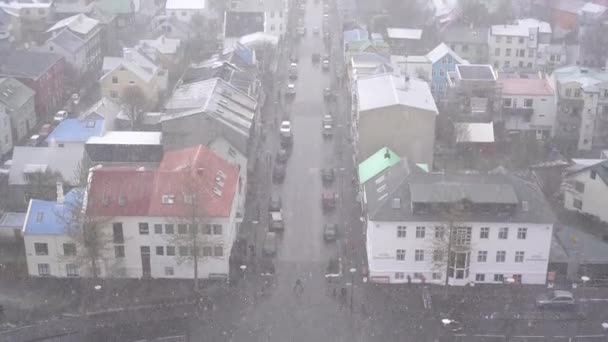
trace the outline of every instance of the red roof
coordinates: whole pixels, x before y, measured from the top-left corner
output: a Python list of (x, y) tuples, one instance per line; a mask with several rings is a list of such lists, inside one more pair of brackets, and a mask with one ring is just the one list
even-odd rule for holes
[(545, 79), (535, 78), (504, 78), (498, 80), (502, 87), (502, 95), (520, 95), (543, 96), (549, 96), (554, 94), (554, 91)]
[[(157, 170), (145, 170), (134, 168), (102, 168), (93, 171), (89, 194), (88, 211), (94, 215), (105, 216), (137, 216), (182, 217), (189, 215), (192, 209), (190, 205), (185, 202), (189, 195), (196, 195), (196, 203), (200, 204), (200, 213), (209, 217), (226, 217), (230, 215), (239, 177), (239, 169), (226, 161), (204, 146), (199, 146), (167, 152)], [(119, 201), (120, 196), (125, 200)]]

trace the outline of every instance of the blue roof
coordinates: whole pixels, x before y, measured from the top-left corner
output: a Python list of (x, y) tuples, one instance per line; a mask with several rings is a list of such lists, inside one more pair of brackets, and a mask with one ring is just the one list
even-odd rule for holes
[(34, 199), (30, 200), (30, 206), (27, 215), (24, 227), (24, 235), (61, 235), (66, 233), (65, 218), (69, 216), (73, 205), (77, 205), (80, 198), (80, 194), (84, 190), (80, 188), (76, 188), (65, 194), (64, 204), (60, 204), (54, 201), (38, 200)]
[(105, 119), (93, 120), (81, 120), (77, 118), (70, 118), (61, 122), (49, 135), (46, 140), (47, 143), (53, 140), (60, 143), (67, 142), (86, 142), (91, 136), (102, 136)]
[(352, 29), (354, 30), (344, 31), (343, 34), (344, 40), (344, 44), (346, 44), (350, 42), (360, 41), (369, 39), (369, 32), (363, 29)]

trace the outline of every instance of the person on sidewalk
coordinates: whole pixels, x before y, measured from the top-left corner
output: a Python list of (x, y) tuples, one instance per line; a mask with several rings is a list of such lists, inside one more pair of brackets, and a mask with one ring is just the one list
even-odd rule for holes
[(301, 279), (297, 279), (293, 288), (293, 293), (299, 296), (303, 295), (304, 289)]

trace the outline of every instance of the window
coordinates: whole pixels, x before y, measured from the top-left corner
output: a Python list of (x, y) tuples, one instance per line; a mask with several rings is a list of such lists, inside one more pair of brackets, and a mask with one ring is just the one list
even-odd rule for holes
[(66, 273), (68, 277), (78, 277), (79, 275), (79, 270), (77, 265), (73, 264), (66, 264)]
[(443, 259), (443, 251), (441, 250), (434, 250), (433, 253), (433, 261), (437, 262), (441, 262)]
[(203, 234), (207, 235), (211, 235), (212, 231), (212, 225), (208, 224), (206, 224), (203, 231)]
[(566, 89), (565, 92), (565, 96), (567, 97), (571, 97), (572, 95), (572, 90), (570, 89)]
[(50, 274), (50, 265), (46, 263), (42, 263), (37, 265), (38, 267), (38, 274), (41, 276), (49, 276)]
[(122, 223), (118, 222), (114, 222), (116, 223), (113, 223), (113, 242), (116, 243), (123, 243), (124, 241), (123, 230)]
[(502, 274), (494, 274), (494, 281), (497, 282), (503, 282), (504, 280), (504, 275)]
[(115, 259), (116, 258), (124, 258), (125, 256), (125, 249), (123, 245), (118, 245), (120, 246), (114, 246)]
[[(520, 49), (519, 52), (519, 57), (525, 57), (525, 49)], [(530, 57), (532, 57), (531, 55)]]
[(48, 255), (48, 244), (46, 243), (36, 243), (34, 244), (35, 250), (35, 254), (40, 256), (43, 255)]
[(580, 193), (583, 193), (585, 189), (585, 184), (579, 181), (575, 181), (575, 182), (574, 186), (576, 191)]
[(162, 234), (163, 232), (163, 225), (161, 224), (154, 224), (154, 230), (155, 234)]
[(222, 257), (223, 255), (223, 246), (215, 246), (214, 249), (214, 255), (217, 257)]
[(505, 51), (505, 56), (511, 56), (511, 49), (509, 48), (508, 47)]
[(503, 107), (511, 107), (512, 105), (512, 99), (510, 98), (506, 98), (504, 99), (503, 100)]
[(577, 98), (581, 96), (581, 92), (580, 89), (575, 89), (574, 93), (574, 97), (578, 97)]
[(179, 246), (179, 256), (187, 256), (188, 254), (188, 247), (186, 246)]
[(424, 250), (417, 249), (416, 251), (415, 249), (415, 261), (424, 261)]
[(524, 65), (524, 62), (523, 61), (519, 61), (518, 65), (521, 69)]
[(521, 239), (524, 240), (527, 238), (527, 228), (523, 227), (519, 227), (518, 230), (517, 235), (517, 239)]
[(397, 238), (405, 238), (406, 236), (406, 226), (398, 226), (397, 229)]
[(509, 36), (506, 38), (506, 42), (510, 44), (511, 42), (512, 44), (512, 38), (513, 37)]
[(475, 281), (478, 282), (484, 282), (485, 280), (485, 274), (479, 274), (479, 273), (475, 275)]
[(518, 40), (520, 44), (523, 44), (524, 42), (524, 38), (523, 37), (519, 37)]
[(528, 49), (528, 57), (532, 58), (533, 56), (534, 58), (534, 49)]
[(213, 248), (210, 246), (203, 246), (202, 250), (204, 258), (205, 257), (209, 257), (213, 255)]
[(525, 107), (529, 108), (533, 106), (533, 99), (524, 99), (524, 107)]
[(495, 56), (500, 56), (500, 48), (495, 48)]
[(405, 279), (405, 275), (404, 272), (396, 272), (394, 277), (396, 281), (397, 280), (401, 280)]
[(162, 255), (160, 256), (164, 255), (164, 246), (157, 246), (156, 249), (156, 255)]
[(165, 224), (165, 233), (168, 234), (174, 234), (174, 225), (172, 224)]
[(215, 225), (211, 226), (213, 227), (213, 234), (216, 235), (222, 235), (222, 225)]
[(417, 227), (416, 228), (416, 238), (424, 238), (425, 236), (425, 227), (423, 226), (419, 226)]
[(441, 226), (436, 226), (435, 229), (435, 238), (439, 239), (443, 239), (445, 234), (445, 227)]
[(396, 252), (396, 260), (399, 261), (404, 261), (405, 259), (405, 252), (407, 252), (403, 249), (397, 249)]
[(582, 200), (574, 199), (573, 202), (573, 207), (577, 209), (582, 210), (583, 203)]
[(175, 256), (175, 246), (166, 246), (166, 255), (169, 256)]
[(501, 41), (501, 36), (496, 36), (496, 43), (500, 43)]
[(275, 31), (275, 26), (273, 23), (270, 28), (271, 31)]
[(178, 224), (178, 234), (187, 234), (188, 230), (187, 232), (187, 225), (185, 224)]
[(478, 251), (478, 255), (477, 260), (479, 262), (486, 262), (487, 260), (487, 256), (488, 252), (486, 251)]
[(423, 279), (423, 274), (418, 272), (416, 272), (413, 274), (413, 278), (416, 279)]
[(524, 259), (524, 251), (516, 251), (515, 254), (515, 262), (518, 263), (523, 263)]
[(148, 235), (149, 233), (149, 227), (148, 223), (139, 223), (139, 234), (142, 235)]
[(509, 228), (507, 227), (500, 227), (499, 230), (498, 239), (508, 239), (508, 232)]
[(496, 256), (496, 262), (501, 262), (499, 263), (505, 262), (506, 258), (506, 251), (497, 251)]
[(112, 83), (114, 84), (118, 84), (118, 77), (116, 76), (112, 76)]
[(172, 276), (174, 275), (174, 271), (173, 267), (165, 267), (164, 270), (165, 276)]
[(592, 170), (590, 173), (590, 178), (594, 180), (596, 179), (596, 172)]
[(490, 228), (488, 227), (481, 227), (480, 230), (480, 239), (487, 239), (489, 238), (489, 234)]
[(442, 278), (442, 273), (440, 272), (433, 272), (432, 275), (432, 279), (435, 280), (441, 280)]
[(64, 243), (63, 246), (64, 255), (67, 256), (75, 256), (76, 254), (76, 245), (73, 243)]
[(505, 69), (506, 68), (510, 67), (510, 61), (505, 61), (504, 64)]

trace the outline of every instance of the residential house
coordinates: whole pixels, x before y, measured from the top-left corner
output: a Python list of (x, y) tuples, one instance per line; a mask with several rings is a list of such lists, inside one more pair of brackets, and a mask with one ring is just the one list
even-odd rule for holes
[(571, 170), (567, 170), (564, 176), (564, 181), (562, 186), (565, 209), (577, 212), (587, 216), (595, 218), (603, 222), (608, 222), (608, 214), (605, 207), (606, 200), (608, 197), (608, 160), (596, 160), (589, 165)]
[(118, 29), (122, 29), (132, 25), (134, 22), (134, 17), (136, 13), (136, 7), (135, 0), (96, 0), (95, 5), (94, 11), (97, 10), (107, 16), (115, 17), (114, 21)]
[(0, 244), (7, 245), (7, 244), (15, 246), (17, 244), (22, 244), (21, 240), (22, 236), (22, 230), (24, 225), (25, 219), (26, 214), (22, 212), (6, 212), (1, 215), (0, 220)]
[(10, 125), (12, 128), (12, 138), (11, 143), (20, 141), (26, 137), (37, 124), (37, 118), (35, 110), (35, 92), (27, 86), (14, 78), (0, 78), (0, 103), (5, 109), (6, 113), (10, 119)]
[(362, 53), (372, 53), (388, 58), (390, 55), (390, 48), (388, 44), (382, 40), (365, 40), (353, 41), (348, 44), (345, 48), (345, 60), (349, 60), (355, 55)]
[(172, 16), (162, 16), (152, 19), (152, 29), (155, 34), (161, 34), (168, 38), (177, 39), (183, 41), (187, 41), (191, 39), (195, 36), (195, 33), (190, 25)]
[(352, 56), (347, 65), (348, 73), (352, 83), (357, 79), (362, 77), (371, 75), (384, 74), (388, 72), (393, 72), (394, 66), (390, 64), (390, 60), (380, 55), (373, 53), (360, 53)]
[(155, 39), (147, 40), (140, 40), (136, 47), (145, 52), (146, 55), (151, 57), (152, 60), (157, 61), (159, 65), (165, 69), (170, 70), (177, 68), (183, 59), (183, 47), (180, 40), (166, 37), (163, 33)]
[(0, 156), (3, 156), (12, 150), (13, 146), (12, 128), (11, 123), (10, 116), (8, 115), (4, 106), (0, 105)]
[(359, 12), (358, 5), (358, 0), (337, 0), (336, 4), (337, 10), (341, 18), (350, 19), (354, 19)]
[(57, 201), (33, 199), (29, 201), (22, 233), (24, 243), (28, 274), (33, 277), (77, 277), (83, 275), (83, 266), (89, 267), (88, 263), (83, 265), (83, 257), (78, 254), (85, 252), (78, 249), (85, 248), (72, 237), (75, 232), (75, 227), (69, 223), (74, 213), (82, 203), (83, 189), (79, 188), (72, 189), (64, 197), (61, 182), (58, 186)]
[(442, 31), (441, 35), (443, 42), (449, 46), (458, 56), (472, 63), (486, 63), (488, 60), (488, 27), (483, 27), (477, 28), (466, 26), (450, 26), (449, 29)]
[[(84, 42), (85, 64), (81, 61), (77, 64), (73, 64), (76, 70), (81, 73), (91, 72), (95, 73), (101, 68), (102, 60), (102, 52), (101, 25), (99, 21), (83, 14), (79, 14), (60, 20), (46, 31), (55, 36), (66, 30), (80, 38)], [(69, 63), (71, 60), (64, 56)]]
[(405, 157), (415, 163), (424, 163), (433, 167), (433, 153), (435, 138), (435, 122), (438, 112), (427, 83), (417, 79), (406, 77), (399, 77), (392, 74), (380, 74), (357, 79), (353, 103), (356, 103), (356, 113), (353, 122), (353, 134), (357, 160), (364, 160), (383, 147), (388, 147), (400, 156)]
[(58, 124), (48, 136), (45, 141), (48, 146), (57, 146), (62, 147), (66, 145), (75, 145), (83, 147), (89, 138), (103, 135), (106, 130), (104, 119), (91, 119), (69, 118)]
[[(344, 51), (347, 51), (350, 47), (351, 44), (356, 44), (362, 42), (369, 41), (370, 35), (368, 31), (364, 29), (359, 28), (355, 28), (350, 30), (345, 30), (343, 33), (343, 37)], [(345, 56), (346, 59), (349, 56)]]
[(65, 60), (60, 55), (49, 53), (20, 50), (9, 50), (0, 54), (0, 77), (12, 77), (18, 80), (30, 88), (35, 91), (35, 110), (39, 119), (47, 120), (51, 118), (56, 110), (63, 106), (64, 92), (64, 68)]
[(475, 64), (463, 64), (455, 66), (455, 70), (447, 73), (448, 87), (448, 91), (446, 97), (445, 108), (450, 108), (450, 115), (454, 121), (473, 122), (488, 122), (492, 121), (494, 117), (500, 114), (500, 89), (497, 83), (497, 75), (491, 65)]
[[(38, 177), (32, 178), (41, 173), (57, 173), (60, 178), (66, 186), (72, 187), (79, 185), (81, 167), (83, 163), (84, 149), (84, 145), (74, 144), (69, 144), (64, 146), (35, 147), (23, 146), (15, 146), (13, 150), (12, 164), (10, 169), (8, 181), (8, 195), (9, 205), (15, 209), (25, 209), (32, 195), (29, 190), (33, 190), (37, 192), (47, 192), (48, 188), (55, 189), (55, 184), (30, 184), (30, 180), (37, 181)], [(29, 189), (32, 187), (36, 187), (36, 189)]]
[(6, 10), (0, 6), (0, 46), (3, 48), (9, 48), (15, 43), (21, 41), (21, 22), (18, 15), (13, 12), (9, 10)]
[[(218, 137), (207, 145), (207, 148), (221, 158), (237, 168), (239, 172), (239, 178), (243, 193), (247, 193), (248, 179), (248, 174), (253, 171), (254, 163), (248, 163), (248, 156), (242, 153), (226, 139), (222, 137)], [(240, 196), (238, 200), (236, 214), (236, 218), (242, 218), (245, 212), (245, 196)]]
[(223, 46), (228, 47), (234, 44), (243, 36), (248, 35), (253, 33), (264, 32), (265, 28), (265, 19), (264, 21), (265, 14), (262, 12), (241, 12), (227, 11), (224, 13), (224, 17), (223, 38), (224, 36)]
[(543, 76), (534, 74), (528, 75), (501, 75), (498, 81), (500, 86), (502, 97), (502, 115), (504, 122), (504, 127), (507, 133), (529, 134), (539, 140), (546, 140), (553, 136), (554, 128), (556, 117), (556, 109), (557, 103), (554, 90), (551, 86), (549, 81)]
[(411, 55), (405, 56), (395, 55), (391, 55), (390, 60), (391, 64), (397, 67), (401, 74), (406, 75), (424, 80), (430, 82), (432, 78), (432, 64), (427, 56), (415, 56)]
[[(563, 281), (579, 282), (583, 275), (590, 277), (598, 285), (603, 283), (608, 265), (608, 243), (604, 236), (575, 225), (561, 225), (554, 229), (554, 234), (550, 257), (549, 274), (554, 273), (555, 283)], [(589, 286), (592, 284), (585, 284)]]
[(363, 161), (358, 166), (358, 181), (360, 185), (363, 185), (380, 173), (401, 161), (401, 158), (394, 152), (387, 147), (383, 147)]
[(103, 97), (102, 98), (79, 115), (79, 119), (83, 121), (90, 120), (104, 120), (104, 127), (105, 131), (113, 131), (117, 125), (116, 121), (126, 116), (123, 111), (123, 109), (120, 105), (113, 101), (107, 98)]
[(104, 75), (100, 79), (102, 95), (118, 102), (126, 88), (132, 86), (139, 87), (145, 95), (151, 106), (157, 104), (161, 92), (167, 91), (168, 82), (168, 74), (166, 70), (158, 66), (145, 55), (140, 49), (134, 48), (123, 48), (123, 57), (104, 57), (103, 68)]
[(34, 48), (36, 51), (49, 52), (62, 56), (65, 60), (70, 69), (66, 70), (66, 74), (71, 75), (78, 76), (87, 72), (87, 58), (85, 41), (69, 30), (63, 30), (51, 37), (40, 47)]
[(444, 43), (440, 43), (439, 45), (429, 52), (426, 56), (431, 63), (432, 67), (431, 89), (434, 99), (439, 102), (444, 98), (447, 91), (448, 83), (447, 76), (448, 72), (454, 72), (456, 64), (468, 64), (468, 62), (459, 56), (449, 47)]
[(251, 97), (257, 99), (262, 90), (261, 83), (251, 72), (245, 71), (233, 64), (227, 61), (219, 60), (214, 58), (198, 64), (194, 64), (184, 71), (180, 84), (190, 84), (214, 78), (220, 78), (227, 82), (242, 92)]
[(20, 18), (21, 24), (36, 28), (40, 28), (50, 21), (50, 20), (54, 14), (53, 4), (51, 1), (43, 0), (8, 0), (0, 2), (0, 8), (14, 16)]
[[(112, 238), (110, 250), (105, 257), (100, 269), (102, 277), (193, 279), (194, 275), (193, 260), (189, 257), (190, 241), (178, 237), (190, 232), (201, 245), (201, 255), (198, 261), (198, 275), (200, 279), (215, 278), (227, 279), (229, 272), (229, 260), (240, 223), (236, 208), (240, 196), (244, 196), (236, 167), (221, 158), (208, 149), (200, 145), (166, 153), (157, 171), (136, 167), (128, 168), (103, 167), (92, 170), (87, 195), (87, 215), (109, 221), (102, 229)], [(192, 211), (199, 213), (193, 219)], [(196, 234), (190, 229), (197, 229)]]
[(549, 205), (535, 183), (511, 175), (501, 174), (479, 174), (425, 173), (402, 160), (363, 184), (367, 231), (367, 251), (370, 281), (380, 283), (400, 283), (413, 282), (443, 284), (458, 286), (473, 284), (505, 284), (510, 277), (520, 284), (546, 284), (547, 272), (553, 227), (556, 220)]
[(463, 160), (465, 168), (470, 169), (474, 169), (473, 162), (484, 158), (491, 157), (496, 150), (496, 140), (494, 132), (494, 122), (457, 122), (452, 125), (454, 125), (454, 144), (456, 154)]
[(387, 30), (387, 42), (389, 43), (391, 50), (391, 54), (396, 55), (416, 55), (423, 51), (422, 40), (423, 30), (419, 29), (389, 27)]
[(176, 18), (181, 21), (189, 23), (193, 16), (199, 15), (201, 16), (205, 16), (209, 14), (207, 0), (167, 0), (165, 4), (165, 14), (172, 17)]
[(164, 147), (169, 150), (200, 144), (207, 145), (216, 138), (222, 137), (243, 154), (248, 156), (250, 139), (254, 128), (254, 122), (258, 109), (257, 103), (255, 99), (245, 94), (224, 80), (217, 78), (206, 80), (177, 87), (172, 95), (164, 105), (166, 114), (161, 120)]
[(557, 102), (555, 133), (556, 142), (561, 149), (570, 153), (579, 150), (590, 150), (594, 148), (605, 148), (608, 144), (608, 72), (595, 69), (572, 66), (556, 69), (550, 77), (552, 85), (556, 92)]
[(569, 33), (575, 30), (579, 27), (579, 13), (585, 4), (586, 2), (582, 0), (534, 0), (534, 11), (546, 17), (545, 13), (549, 12), (547, 20), (553, 29), (554, 38), (564, 38)]
[[(241, 13), (261, 13), (263, 16), (263, 32), (280, 38), (284, 37), (287, 30), (288, 10), (287, 5), (287, 1), (283, 0), (244, 0), (242, 1), (234, 2), (230, 7), (230, 12)], [(233, 17), (226, 12), (226, 18)], [(255, 32), (247, 32), (251, 34)]]
[(69, 17), (79, 14), (88, 14), (92, 12), (95, 6), (95, 0), (54, 0), (53, 5), (54, 14), (55, 18), (63, 19)]
[(539, 51), (543, 51), (551, 42), (552, 32), (551, 27), (547, 22), (543, 22), (535, 19), (520, 19), (515, 24), (495, 25), (491, 26), (488, 37), (488, 46), (490, 63), (497, 69), (504, 69), (515, 68), (533, 70), (539, 66), (539, 60), (543, 60), (543, 56), (539, 57)]
[(110, 131), (100, 136), (94, 136), (88, 139), (85, 146), (86, 155), (93, 165), (133, 165), (157, 168), (163, 157), (162, 132), (154, 132)]

